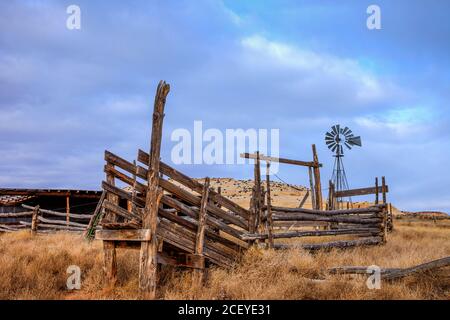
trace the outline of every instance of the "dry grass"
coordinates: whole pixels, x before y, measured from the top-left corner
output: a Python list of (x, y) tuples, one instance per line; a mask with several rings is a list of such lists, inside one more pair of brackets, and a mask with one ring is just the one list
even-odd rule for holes
[[(384, 246), (331, 251), (312, 254), (299, 250), (278, 251), (250, 250), (239, 265), (230, 270), (214, 269), (210, 271), (207, 284), (200, 288), (191, 283), (189, 271), (163, 268), (160, 293), (162, 299), (449, 299), (450, 285), (448, 276), (443, 273), (409, 277), (393, 283), (383, 283), (381, 290), (368, 290), (365, 284), (365, 276), (330, 276), (323, 271), (328, 267), (348, 265), (378, 265), (382, 267), (406, 267), (450, 255), (450, 229), (448, 225), (421, 222), (416, 224), (405, 221), (400, 221)], [(118, 250), (118, 286), (114, 289), (103, 287), (102, 260), (102, 248), (99, 242), (88, 244), (77, 235), (61, 233), (54, 235), (41, 235), (33, 237), (27, 231), (0, 236), (0, 299), (139, 299), (138, 286), (137, 251)], [(73, 291), (66, 290), (66, 270), (69, 265), (78, 265), (82, 271), (82, 289)]]

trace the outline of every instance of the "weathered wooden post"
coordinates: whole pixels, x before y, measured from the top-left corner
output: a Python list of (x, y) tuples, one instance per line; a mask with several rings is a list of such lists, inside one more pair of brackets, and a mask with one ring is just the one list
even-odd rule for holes
[(382, 239), (382, 243), (386, 243), (387, 241), (387, 217), (388, 219), (387, 205), (385, 204), (383, 204), (382, 215), (383, 215), (382, 220), (382, 224), (381, 228), (382, 234), (381, 233)]
[(202, 285), (204, 281), (204, 267), (205, 269), (203, 252), (204, 246), (205, 236), (206, 222), (207, 208), (209, 194), (210, 178), (206, 177), (202, 192), (202, 197), (200, 205), (198, 221), (198, 227), (196, 236), (195, 253), (201, 261), (201, 266), (194, 269), (193, 278), (193, 282), (198, 285)]
[[(222, 190), (221, 186), (219, 186), (218, 185), (217, 192), (220, 196), (222, 192)], [(222, 206), (221, 204), (217, 204), (217, 205), (220, 209)]]
[(31, 229), (31, 233), (34, 234), (36, 233), (38, 229), (38, 225), (39, 221), (38, 219), (40, 206), (38, 205), (34, 207), (32, 215)]
[(266, 229), (268, 236), (268, 246), (269, 248), (273, 248), (273, 223), (271, 207), (271, 203), (270, 182), (270, 161), (266, 161), (266, 186), (267, 190), (266, 195), (267, 199), (266, 202), (267, 206), (266, 213), (266, 222), (265, 220)]
[(393, 226), (393, 216), (392, 203), (389, 203), (389, 231), (392, 231), (394, 227)]
[(134, 170), (133, 174), (133, 178), (132, 195), (131, 200), (127, 200), (127, 210), (130, 212), (134, 212), (135, 208), (134, 203), (135, 203), (136, 195), (137, 175), (137, 165), (136, 160), (133, 160), (133, 166)]
[(253, 227), (252, 226), (253, 231), (250, 231), (250, 233), (254, 233), (258, 231), (259, 224), (261, 217), (261, 181), (260, 166), (260, 162), (259, 151), (256, 152), (256, 157), (254, 169), (254, 180), (255, 180), (254, 184), (255, 188), (254, 201), (254, 217), (252, 217), (254, 221), (252, 221)]
[(157, 219), (159, 204), (163, 194), (162, 190), (159, 186), (159, 177), (160, 154), (164, 113), (166, 98), (170, 90), (170, 86), (163, 81), (160, 81), (157, 90), (154, 103), (154, 107), (151, 139), (147, 179), (148, 183), (146, 193), (145, 207), (143, 211), (143, 229), (149, 229), (151, 234), (151, 241), (142, 241), (140, 253), (139, 286), (146, 298), (154, 299), (156, 295), (157, 275), (157, 257), (158, 243), (156, 235), (157, 223)]
[(312, 209), (318, 209), (316, 205), (314, 184), (313, 181), (313, 171), (312, 167), (308, 167), (308, 171), (310, 187), (311, 199), (311, 203)]
[(386, 194), (387, 190), (385, 181), (385, 177), (383, 175), (382, 178), (382, 198), (383, 204), (386, 204), (387, 203), (387, 199)]
[(315, 187), (317, 207), (318, 210), (322, 210), (322, 193), (320, 177), (320, 164), (319, 162), (315, 144), (312, 145), (314, 168), (313, 170), (314, 172)]
[(333, 210), (333, 197), (332, 182), (333, 181), (329, 180), (328, 196), (327, 207), (328, 210)]
[(66, 223), (67, 227), (69, 227), (70, 221), (70, 195), (67, 195), (66, 198)]
[[(106, 282), (109, 286), (114, 287), (117, 281), (117, 266), (116, 249), (116, 245), (115, 241), (103, 240), (104, 263), (103, 267), (106, 278)], [(106, 196), (107, 200), (114, 204), (119, 205), (119, 200), (117, 196), (113, 194), (108, 192)], [(115, 184), (115, 180), (114, 175), (111, 174), (109, 170), (106, 170), (106, 181), (110, 184), (114, 186)], [(117, 221), (117, 216), (111, 212), (109, 213), (112, 216), (109, 218), (113, 221)], [(107, 169), (113, 167), (113, 164), (107, 163), (105, 167)]]
[(379, 188), (378, 177), (376, 177), (375, 180), (375, 190), (376, 188), (375, 197), (375, 204), (379, 204), (379, 194), (378, 190)]

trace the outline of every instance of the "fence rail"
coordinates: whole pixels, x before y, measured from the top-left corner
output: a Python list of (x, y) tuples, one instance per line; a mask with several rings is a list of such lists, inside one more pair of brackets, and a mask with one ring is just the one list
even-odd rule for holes
[[(66, 212), (64, 213), (52, 210), (43, 209), (38, 206), (31, 206), (22, 204), (22, 207), (31, 211), (29, 211), (14, 213), (0, 213), (0, 232), (8, 232), (19, 231), (28, 228), (30, 228), (32, 232), (43, 232), (47, 233), (53, 231), (63, 230), (80, 232), (85, 230), (87, 228), (88, 224), (81, 221), (91, 220), (92, 215), (86, 214), (75, 214)], [(2, 220), (6, 218), (19, 218), (12, 222), (6, 222)], [(64, 216), (65, 220), (57, 219)], [(22, 218), (28, 218), (26, 220)]]

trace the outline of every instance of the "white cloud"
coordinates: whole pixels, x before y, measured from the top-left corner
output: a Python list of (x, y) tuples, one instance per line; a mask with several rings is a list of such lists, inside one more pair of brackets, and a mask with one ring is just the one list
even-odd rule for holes
[(281, 70), (284, 69), (294, 70), (300, 72), (299, 76), (306, 76), (312, 79), (318, 80), (316, 84), (322, 85), (324, 77), (326, 83), (335, 82), (336, 84), (345, 82), (354, 87), (354, 99), (362, 103), (368, 103), (387, 98), (396, 88), (390, 83), (383, 82), (370, 72), (362, 67), (357, 60), (339, 57), (328, 54), (320, 53), (305, 49), (292, 45), (275, 41), (271, 41), (260, 35), (254, 35), (254, 36), (243, 38), (240, 43), (247, 53), (248, 64), (270, 64), (274, 65)]

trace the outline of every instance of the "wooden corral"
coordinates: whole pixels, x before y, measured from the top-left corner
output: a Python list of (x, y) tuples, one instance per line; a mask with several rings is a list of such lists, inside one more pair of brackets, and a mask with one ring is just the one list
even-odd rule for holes
[(0, 190), (0, 232), (10, 232), (20, 230), (26, 228), (35, 228), (34, 232), (50, 232), (56, 230), (83, 231), (86, 227), (101, 197), (101, 191), (81, 190), (39, 189), (10, 189), (4, 188)]
[[(320, 181), (320, 165), (313, 145), (313, 160), (308, 162), (277, 159), (279, 161), (308, 167), (314, 179), (312, 193), (315, 197), (314, 209), (292, 208), (281, 208), (271, 206), (269, 170), (266, 179), (266, 186), (262, 186), (260, 168), (261, 155), (255, 154), (255, 183), (250, 209), (246, 209), (211, 188), (209, 177), (200, 183), (160, 160), (160, 152), (165, 104), (170, 86), (161, 80), (155, 98), (150, 148), (150, 152), (138, 150), (137, 161), (128, 161), (108, 151), (105, 152), (105, 167), (106, 179), (102, 184), (105, 195), (90, 222), (86, 237), (91, 237), (96, 229), (95, 238), (103, 241), (104, 253), (104, 269), (109, 285), (115, 285), (117, 274), (116, 248), (140, 249), (139, 274), (139, 287), (147, 298), (155, 298), (158, 278), (158, 265), (163, 264), (192, 268), (195, 281), (203, 282), (206, 267), (213, 265), (228, 267), (239, 261), (242, 253), (253, 244), (281, 249), (285, 246), (275, 243), (274, 239), (309, 236), (352, 235), (361, 239), (317, 244), (301, 244), (305, 249), (315, 250), (320, 248), (343, 247), (362, 245), (382, 244), (385, 240), (386, 205), (382, 204), (368, 208), (337, 211), (327, 211), (323, 209)], [(272, 225), (276, 221), (344, 223), (354, 226), (341, 230), (315, 230), (275, 233)], [(269, 169), (271, 159), (265, 156)]]

